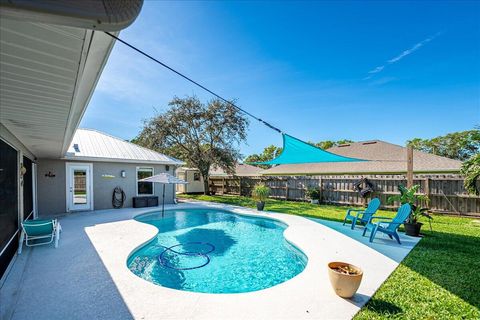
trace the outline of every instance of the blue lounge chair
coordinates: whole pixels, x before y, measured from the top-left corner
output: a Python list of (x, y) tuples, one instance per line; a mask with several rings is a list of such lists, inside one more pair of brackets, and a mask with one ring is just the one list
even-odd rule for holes
[(348, 219), (352, 221), (351, 227), (352, 231), (354, 229), (357, 222), (358, 221), (363, 225), (367, 224), (370, 219), (376, 212), (379, 208), (381, 203), (379, 199), (377, 198), (373, 198), (369, 203), (366, 209), (348, 209), (343, 223), (344, 226)]
[[(388, 235), (391, 239), (395, 238), (398, 243), (401, 244), (397, 231), (400, 225), (404, 223), (410, 214), (411, 212), (411, 208), (409, 204), (403, 204), (398, 210), (394, 218), (382, 217), (378, 217), (372, 216), (369, 221), (366, 225), (363, 234), (364, 237), (367, 230), (371, 231), (370, 238), (370, 242), (373, 242), (376, 234), (379, 231)], [(373, 222), (373, 220), (380, 220), (377, 222)]]
[(41, 220), (26, 220), (22, 222), (22, 229), (18, 251), (20, 255), (22, 251), (23, 243), (24, 241), (26, 246), (36, 246), (40, 245), (49, 244), (55, 240), (55, 248), (57, 248), (60, 236), (61, 227), (56, 219), (48, 220)]

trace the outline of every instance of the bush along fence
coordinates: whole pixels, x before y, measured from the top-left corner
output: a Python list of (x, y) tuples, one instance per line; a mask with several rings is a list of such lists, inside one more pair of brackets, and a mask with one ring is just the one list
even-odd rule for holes
[[(378, 197), (382, 203), (382, 208), (387, 209), (398, 208), (399, 203), (391, 204), (387, 203), (387, 197), (398, 193), (398, 184), (406, 185), (406, 175), (360, 175), (340, 176), (332, 175), (330, 176), (271, 176), (249, 177), (211, 177), (209, 182), (210, 186), (210, 191), (216, 194), (225, 194), (250, 196), (253, 188), (257, 183), (262, 182), (271, 188), (270, 198), (298, 201), (308, 201), (306, 194), (308, 188), (320, 188), (320, 203), (329, 204), (359, 206), (366, 205), (371, 197)], [(414, 184), (420, 184), (419, 193), (427, 195), (430, 199), (428, 206), (432, 212), (472, 216), (480, 216), (480, 197), (468, 194), (463, 186), (463, 179), (462, 175), (447, 174), (443, 175), (414, 175)], [(370, 186), (373, 191), (367, 193), (363, 198), (360, 189), (364, 190)]]

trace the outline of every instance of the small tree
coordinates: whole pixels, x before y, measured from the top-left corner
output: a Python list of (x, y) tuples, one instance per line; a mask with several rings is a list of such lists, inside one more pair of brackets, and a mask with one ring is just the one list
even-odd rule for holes
[(248, 121), (232, 104), (216, 99), (212, 100), (205, 105), (194, 96), (182, 99), (176, 97), (169, 103), (170, 109), (164, 113), (154, 117), (144, 123), (144, 127), (137, 138), (133, 142), (151, 149), (171, 155), (186, 162), (188, 166), (195, 167), (199, 170), (204, 182), (204, 193), (209, 195), (209, 173), (212, 166), (219, 167), (232, 174), (236, 164), (241, 157), (237, 146), (246, 139)]
[(263, 211), (265, 203), (265, 202), (268, 198), (270, 194), (271, 190), (269, 187), (262, 183), (257, 183), (254, 187), (252, 191), (252, 198), (256, 200), (257, 202), (257, 210), (262, 211)]
[(260, 202), (265, 202), (268, 198), (270, 194), (270, 190), (271, 191), (269, 187), (262, 183), (256, 184), (252, 191), (252, 198)]

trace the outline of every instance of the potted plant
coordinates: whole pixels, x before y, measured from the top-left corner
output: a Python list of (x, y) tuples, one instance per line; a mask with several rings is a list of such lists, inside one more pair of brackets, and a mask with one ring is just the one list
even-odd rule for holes
[(398, 189), (400, 193), (399, 195), (390, 196), (387, 200), (389, 203), (393, 203), (394, 201), (398, 201), (402, 204), (408, 203), (411, 207), (411, 212), (407, 220), (404, 224), (405, 228), (405, 232), (407, 235), (419, 237), (420, 233), (421, 227), (424, 224), (418, 221), (421, 217), (425, 217), (432, 221), (433, 217), (428, 213), (428, 208), (420, 206), (421, 202), (428, 203), (430, 199), (425, 195), (417, 194), (417, 193), (421, 185), (415, 185), (409, 188), (404, 187), (403, 185), (399, 185)]
[(256, 185), (255, 186), (252, 191), (252, 196), (257, 202), (257, 210), (259, 211), (263, 211), (265, 204), (266, 199), (267, 199), (270, 194), (270, 188), (265, 185), (266, 184), (261, 183)]
[(318, 188), (311, 187), (306, 190), (306, 195), (309, 200), (310, 198), (311, 204), (318, 204), (320, 199), (320, 189)]
[(355, 294), (359, 287), (363, 276), (363, 271), (358, 267), (348, 263), (342, 262), (330, 262), (328, 265), (329, 278), (332, 286), (336, 294), (343, 298), (351, 298)]

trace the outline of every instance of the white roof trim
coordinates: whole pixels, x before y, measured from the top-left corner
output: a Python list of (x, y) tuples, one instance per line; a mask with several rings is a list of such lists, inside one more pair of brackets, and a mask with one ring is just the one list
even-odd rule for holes
[(103, 33), (93, 32), (90, 37), (86, 38), (82, 54), (82, 59), (84, 64), (80, 66), (78, 76), (81, 80), (76, 85), (66, 129), (64, 142), (62, 148), (62, 154), (66, 153), (75, 133), (86, 110), (95, 88), (113, 47), (115, 41)]
[(146, 160), (126, 159), (117, 158), (95, 157), (90, 157), (72, 156), (67, 154), (66, 156), (62, 158), (63, 160), (80, 161), (106, 162), (130, 163), (143, 164), (160, 164), (164, 165), (181, 166), (185, 164), (183, 162), (169, 161), (156, 161), (154, 160), (150, 161)]

